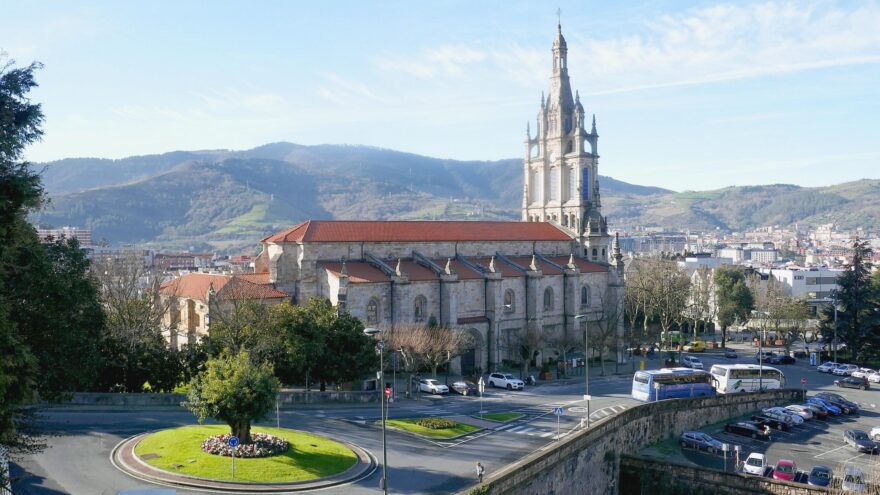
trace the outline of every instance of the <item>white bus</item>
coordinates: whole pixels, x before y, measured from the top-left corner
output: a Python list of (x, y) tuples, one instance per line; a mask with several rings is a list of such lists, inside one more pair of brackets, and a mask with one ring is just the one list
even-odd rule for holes
[(783, 373), (776, 368), (751, 364), (736, 364), (732, 365), (713, 365), (710, 370), (717, 394), (722, 394), (740, 392), (755, 392), (761, 390), (779, 389), (785, 387), (785, 378)]

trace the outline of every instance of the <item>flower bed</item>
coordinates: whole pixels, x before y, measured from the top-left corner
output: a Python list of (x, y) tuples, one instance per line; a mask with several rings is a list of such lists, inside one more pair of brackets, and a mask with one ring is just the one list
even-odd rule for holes
[[(259, 433), (251, 432), (252, 443), (248, 444), (240, 444), (235, 450), (235, 456), (243, 458), (255, 458), (266, 457), (285, 453), (289, 447), (289, 442), (281, 438), (263, 433)], [(204, 452), (215, 455), (231, 457), (233, 449), (228, 444), (228, 440), (232, 435), (227, 433), (208, 437), (202, 444), (201, 448)]]

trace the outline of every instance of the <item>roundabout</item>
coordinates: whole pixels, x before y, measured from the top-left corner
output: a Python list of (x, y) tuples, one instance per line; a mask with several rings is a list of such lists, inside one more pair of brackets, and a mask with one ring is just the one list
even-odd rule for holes
[(221, 454), (214, 454), (202, 449), (206, 441), (228, 432), (228, 427), (219, 425), (181, 427), (140, 434), (123, 440), (111, 451), (111, 461), (116, 468), (137, 479), (162, 485), (215, 492), (258, 493), (286, 493), (330, 487), (350, 483), (370, 475), (375, 469), (376, 463), (371, 454), (355, 445), (296, 430), (261, 427), (252, 428), (253, 433), (286, 441), (289, 447), (281, 453), (251, 458), (235, 458), (235, 473), (233, 478), (231, 457)]

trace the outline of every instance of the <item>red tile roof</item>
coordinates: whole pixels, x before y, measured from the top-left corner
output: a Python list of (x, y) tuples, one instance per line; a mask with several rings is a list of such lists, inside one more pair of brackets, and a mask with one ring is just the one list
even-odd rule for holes
[[(520, 277), (524, 276), (523, 272), (503, 261), (499, 258), (496, 258), (495, 262), (496, 270), (500, 272), (504, 278), (513, 277)], [(468, 258), (469, 261), (482, 267), (488, 271), (489, 265), (491, 261), (491, 258)]]
[[(453, 270), (457, 273), (458, 279), (462, 280), (475, 279), (479, 279), (484, 278), (482, 274), (472, 269), (460, 260), (452, 259), (451, 265)], [(443, 259), (433, 259), (433, 261), (442, 268), (445, 268), (448, 259)]]
[[(378, 269), (364, 262), (346, 262), (346, 268), (350, 283), (374, 283), (389, 282), (391, 279)], [(319, 263), (318, 266), (332, 273), (338, 278), (341, 274), (341, 263), (334, 263), (329, 262), (325, 263)]]
[(260, 242), (278, 243), (289, 242), (419, 242), (436, 241), (566, 241), (572, 238), (549, 223), (539, 222), (484, 221), (307, 221), (267, 237)]
[(270, 274), (269, 272), (264, 272), (262, 273), (249, 273), (237, 274), (236, 276), (253, 283), (260, 284), (269, 284)]
[[(582, 273), (603, 272), (607, 272), (608, 268), (602, 265), (588, 261), (582, 258), (576, 257), (574, 259), (575, 263), (579, 268)], [(569, 256), (558, 256), (554, 257), (546, 257), (555, 263), (564, 267), (569, 263)]]
[[(539, 258), (536, 258), (536, 265), (538, 269), (540, 269), (543, 275), (559, 275), (564, 272), (550, 264), (543, 261)], [(519, 256), (517, 257), (509, 257), (509, 259), (526, 270), (528, 270), (531, 264), (532, 256)], [(497, 266), (497, 259), (496, 264)]]
[(228, 275), (196, 273), (191, 273), (161, 284), (160, 290), (162, 294), (197, 300), (205, 301), (209, 288), (212, 284), (218, 300), (265, 299), (274, 299), (285, 298), (289, 296), (286, 292), (277, 290), (268, 285), (250, 282), (245, 277)]
[[(428, 268), (418, 264), (413, 261), (401, 260), (401, 268), (408, 277), (410, 281), (433, 281), (438, 280), (438, 276), (433, 271)], [(393, 269), (395, 269), (397, 264), (397, 259), (384, 261)]]

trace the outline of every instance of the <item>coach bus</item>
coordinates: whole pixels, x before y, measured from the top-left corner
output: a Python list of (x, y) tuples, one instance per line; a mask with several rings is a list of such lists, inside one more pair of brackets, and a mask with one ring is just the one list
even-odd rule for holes
[(637, 371), (633, 376), (632, 397), (637, 400), (648, 402), (665, 399), (694, 397), (715, 395), (710, 374), (704, 371), (687, 368), (663, 368), (665, 369)]
[(715, 389), (720, 394), (743, 392), (752, 392), (784, 388), (785, 380), (784, 374), (776, 368), (751, 364), (734, 364), (730, 365), (713, 365), (710, 370)]

